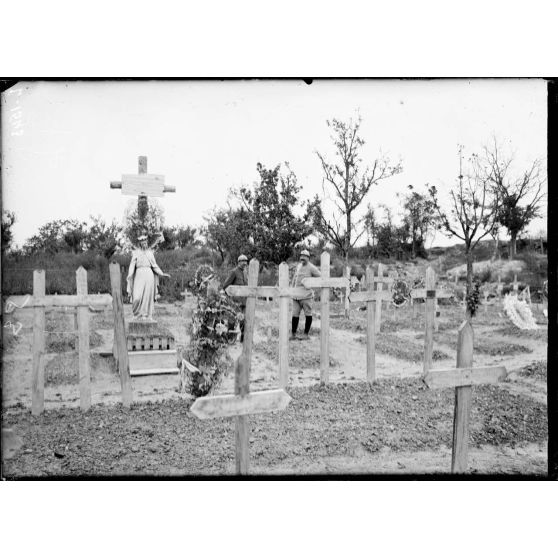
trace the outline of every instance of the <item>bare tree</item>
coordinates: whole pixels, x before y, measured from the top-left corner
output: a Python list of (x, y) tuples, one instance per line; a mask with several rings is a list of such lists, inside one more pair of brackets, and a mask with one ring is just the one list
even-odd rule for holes
[[(355, 234), (357, 225), (354, 218), (354, 213), (361, 204), (371, 188), (382, 180), (401, 172), (402, 168), (400, 163), (391, 167), (389, 159), (384, 157), (375, 159), (371, 168), (361, 169), (362, 160), (359, 155), (361, 148), (366, 142), (358, 135), (362, 120), (360, 114), (355, 122), (351, 119), (348, 124), (336, 119), (326, 122), (333, 133), (331, 137), (336, 149), (337, 161), (333, 164), (328, 162), (322, 154), (316, 152), (321, 162), (326, 183), (332, 188), (333, 200), (336, 209), (330, 217), (326, 217), (322, 206), (315, 212), (317, 230), (338, 248), (348, 264), (349, 252), (365, 231)], [(328, 197), (326, 193), (324, 187), (324, 197)]]
[(487, 177), (495, 189), (500, 200), (500, 206), (498, 214), (498, 222), (507, 229), (510, 239), (509, 259), (513, 259), (516, 254), (516, 242), (518, 236), (534, 218), (540, 215), (541, 203), (545, 193), (544, 185), (546, 180), (541, 159), (535, 159), (530, 166), (518, 176), (514, 177), (510, 169), (514, 159), (513, 155), (504, 155), (498, 145), (495, 137), (492, 146), (484, 146), (484, 157), (486, 164)]
[[(467, 274), (467, 295), (472, 294), (473, 264), (473, 251), (482, 238), (491, 233), (498, 217), (499, 205), (496, 193), (492, 186), (485, 170), (479, 162), (478, 156), (474, 154), (469, 159), (470, 167), (464, 176), (463, 163), (463, 146), (459, 146), (459, 173), (457, 185), (450, 190), (451, 208), (449, 212), (444, 211), (439, 203), (436, 186), (431, 186), (429, 190), (435, 208), (440, 219), (441, 227), (451, 236), (455, 236), (465, 243)], [(467, 306), (467, 317), (471, 317), (470, 310)]]

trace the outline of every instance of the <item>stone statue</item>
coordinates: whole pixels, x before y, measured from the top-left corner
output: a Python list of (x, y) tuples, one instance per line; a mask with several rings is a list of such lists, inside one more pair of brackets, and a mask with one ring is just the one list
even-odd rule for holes
[(134, 320), (153, 321), (153, 315), (154, 305), (157, 295), (159, 277), (170, 277), (170, 275), (162, 271), (157, 264), (153, 252), (153, 245), (148, 248), (147, 235), (143, 234), (137, 238), (140, 244), (139, 249), (134, 249), (132, 253), (132, 257), (127, 278), (127, 291), (132, 303), (132, 309)]

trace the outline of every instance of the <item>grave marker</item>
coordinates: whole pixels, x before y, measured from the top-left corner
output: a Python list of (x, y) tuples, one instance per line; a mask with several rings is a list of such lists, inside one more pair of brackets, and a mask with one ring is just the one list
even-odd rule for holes
[[(254, 285), (246, 285), (242, 286), (232, 285), (225, 290), (229, 296), (241, 297), (245, 297), (249, 300), (254, 300), (259, 297), (272, 298), (272, 299), (279, 298), (279, 348), (278, 353), (279, 359), (279, 387), (286, 387), (288, 384), (288, 358), (289, 336), (289, 299), (296, 296), (304, 297), (307, 293), (307, 289), (300, 287), (289, 287), (289, 277), (288, 264), (284, 262), (279, 267), (279, 279), (277, 287), (271, 286), (257, 286), (257, 273)], [(259, 265), (257, 260), (252, 260), (250, 264), (251, 266), (253, 261)], [(246, 342), (246, 330), (244, 338)]]
[[(76, 271), (77, 295), (45, 295), (45, 270), (34, 270), (33, 277), (33, 296), (26, 299), (25, 306), (33, 308), (33, 355), (31, 384), (32, 404), (32, 414), (36, 416), (44, 412), (44, 365), (45, 343), (45, 311), (50, 308), (69, 307), (77, 309), (78, 313), (78, 333), (80, 404), (82, 410), (87, 410), (91, 404), (89, 356), (89, 327), (88, 316), (89, 306), (102, 306), (109, 305), (113, 298), (109, 295), (95, 295), (87, 294), (87, 271), (81, 267)], [(8, 299), (6, 306), (18, 306)]]
[(436, 275), (433, 269), (429, 266), (426, 271), (425, 289), (411, 289), (411, 298), (420, 298), (425, 299), (425, 346), (423, 366), (423, 372), (425, 373), (432, 367), (433, 339), (433, 335), (435, 324), (435, 317), (437, 300), (443, 298), (451, 298), (454, 294), (441, 290), (436, 290)]
[(302, 280), (303, 287), (321, 289), (320, 301), (320, 383), (323, 385), (329, 382), (329, 323), (330, 301), (330, 288), (343, 288), (350, 293), (350, 285), (348, 277), (330, 278), (330, 256), (328, 252), (324, 251), (321, 255), (321, 262), (320, 267), (321, 277), (306, 278)]
[(245, 317), (244, 342), (241, 356), (237, 359), (235, 369), (235, 395), (229, 395), (198, 398), (191, 407), (191, 412), (200, 419), (235, 416), (235, 450), (236, 474), (243, 475), (248, 474), (249, 464), (249, 430), (248, 414), (268, 412), (285, 409), (291, 399), (284, 390), (269, 390), (250, 394), (250, 372), (255, 316), (255, 309), (256, 299), (260, 294), (259, 289), (267, 289), (268, 287), (257, 287), (259, 267), (259, 263), (256, 259), (252, 259), (249, 265), (247, 290), (245, 286), (229, 286), (226, 291), (231, 296), (247, 296)]
[(458, 331), (457, 360), (455, 369), (431, 369), (424, 377), (424, 382), (432, 389), (455, 387), (455, 401), (454, 416), (451, 473), (464, 473), (467, 469), (467, 459), (470, 409), (471, 405), (472, 385), (480, 385), (490, 383), (498, 383), (506, 378), (507, 372), (505, 366), (473, 367), (473, 329), (469, 321), (464, 321)]
[(389, 300), (392, 293), (386, 290), (374, 290), (374, 276), (373, 269), (368, 265), (366, 269), (366, 274), (368, 289), (357, 293), (351, 293), (350, 298), (351, 302), (366, 302), (367, 316), (367, 379), (369, 383), (373, 383), (376, 379), (375, 364), (375, 347), (376, 325), (376, 318), (375, 320), (377, 302), (383, 300)]

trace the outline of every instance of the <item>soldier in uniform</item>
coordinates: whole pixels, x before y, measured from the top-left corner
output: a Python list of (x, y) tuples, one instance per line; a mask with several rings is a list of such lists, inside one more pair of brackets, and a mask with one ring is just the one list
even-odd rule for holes
[[(296, 333), (298, 327), (301, 309), (305, 315), (304, 339), (308, 339), (312, 321), (312, 301), (314, 296), (314, 292), (308, 288), (308, 294), (301, 298), (293, 298), (292, 332), (291, 339), (297, 339)], [(320, 270), (309, 261), (310, 254), (307, 250), (303, 250), (300, 254), (300, 260), (297, 266), (292, 282), (292, 286), (297, 287), (303, 287), (302, 280), (309, 277), (321, 277)]]
[[(248, 257), (241, 253), (237, 260), (237, 265), (231, 272), (223, 284), (223, 291), (230, 285), (247, 285), (247, 273), (246, 269), (248, 265)], [(233, 297), (233, 299), (238, 305), (242, 313), (245, 314), (246, 306), (246, 297)], [(241, 336), (240, 341), (243, 342), (244, 338), (244, 320), (240, 324), (241, 332)]]

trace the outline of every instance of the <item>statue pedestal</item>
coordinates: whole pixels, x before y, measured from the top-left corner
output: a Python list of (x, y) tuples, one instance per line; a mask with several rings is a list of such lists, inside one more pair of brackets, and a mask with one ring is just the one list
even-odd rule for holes
[(132, 320), (126, 326), (126, 333), (129, 363), (131, 376), (159, 374), (179, 374), (178, 370), (174, 335), (170, 330), (160, 325), (154, 320)]

